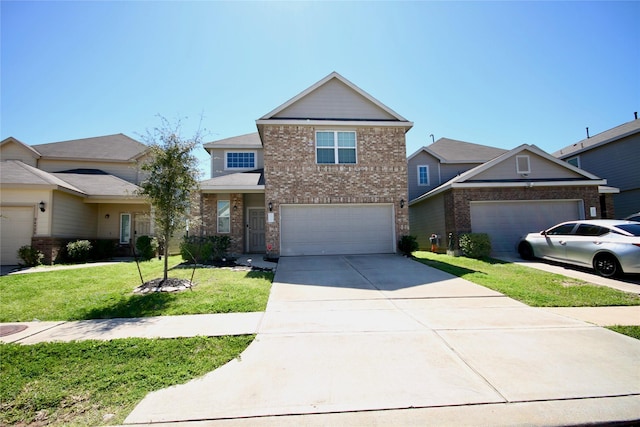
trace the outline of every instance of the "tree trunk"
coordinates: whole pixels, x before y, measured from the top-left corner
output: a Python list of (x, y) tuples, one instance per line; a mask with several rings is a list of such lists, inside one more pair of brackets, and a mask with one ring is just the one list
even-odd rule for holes
[(167, 280), (168, 276), (168, 252), (169, 236), (166, 232), (163, 238), (164, 240), (164, 269), (163, 282)]

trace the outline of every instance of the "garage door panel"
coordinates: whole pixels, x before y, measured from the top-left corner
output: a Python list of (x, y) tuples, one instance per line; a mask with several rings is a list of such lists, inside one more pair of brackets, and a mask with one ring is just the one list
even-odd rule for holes
[(533, 200), (529, 201), (505, 201), (483, 202), (470, 202), (472, 232), (478, 233), (487, 233), (491, 238), (492, 252), (514, 252), (519, 238), (527, 233), (540, 231), (548, 228), (560, 222), (582, 218), (581, 202), (576, 200)]
[(325, 255), (371, 253), (388, 253), (394, 251), (394, 226), (392, 205), (283, 205), (281, 213), (281, 255)]
[(20, 247), (27, 245), (31, 245), (31, 240), (33, 233), (34, 215), (32, 207), (2, 207), (0, 210), (0, 236), (1, 244), (0, 263), (3, 265), (17, 265), (20, 261), (16, 253)]

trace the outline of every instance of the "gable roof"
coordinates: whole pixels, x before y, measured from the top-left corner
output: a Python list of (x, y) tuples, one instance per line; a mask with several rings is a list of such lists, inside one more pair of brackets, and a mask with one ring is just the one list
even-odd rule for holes
[[(278, 122), (304, 121), (309, 124), (317, 124), (316, 122), (327, 124), (346, 122), (380, 122), (386, 125), (400, 125), (409, 129), (414, 125), (409, 121), (336, 72), (332, 73), (260, 118), (256, 121), (257, 125)], [(344, 99), (341, 104), (328, 104), (325, 99), (338, 99)], [(356, 103), (358, 108), (353, 108)]]
[(437, 158), (442, 163), (483, 163), (499, 156), (507, 152), (509, 150), (462, 141), (446, 138), (440, 138), (427, 147), (423, 147), (407, 158), (410, 160), (421, 152), (426, 152)]
[(202, 181), (200, 183), (200, 190), (205, 193), (209, 192), (230, 191), (236, 191), (260, 193), (264, 192), (265, 182), (263, 169), (257, 169), (257, 170), (246, 172), (240, 172), (221, 176)]
[(63, 189), (81, 194), (85, 194), (80, 189), (66, 182), (53, 174), (49, 173), (26, 164), (18, 160), (8, 160), (1, 163), (0, 183), (2, 186), (23, 187), (39, 187)]
[(47, 158), (58, 159), (91, 160), (98, 160), (120, 162), (127, 162), (132, 161), (140, 157), (148, 150), (147, 146), (121, 133), (119, 134), (73, 140), (42, 144), (31, 146), (43, 156)]
[(254, 148), (262, 148), (262, 143), (258, 132), (232, 137), (210, 142), (203, 144), (203, 148), (209, 152), (213, 149), (220, 148), (251, 149)]
[(37, 159), (41, 157), (41, 154), (36, 150), (32, 147), (24, 143), (13, 137), (9, 137), (4, 139), (4, 140), (0, 142), (0, 147), (4, 146), (6, 144), (13, 143), (19, 146), (20, 146), (28, 151)]
[[(504, 187), (525, 186), (530, 187), (536, 185), (554, 186), (577, 185), (605, 185), (607, 181), (550, 155), (534, 145), (524, 144), (495, 158), (473, 168), (453, 178), (447, 182), (411, 201), (410, 204), (414, 204), (447, 190), (452, 188), (495, 187)], [(488, 182), (484, 181), (472, 182), (474, 178), (491, 168), (508, 159), (513, 158), (524, 151), (528, 151), (576, 174), (576, 179), (571, 180), (567, 179), (556, 180), (547, 178), (538, 180), (524, 177), (525, 178), (514, 180), (503, 180), (495, 182)]]
[(553, 153), (553, 156), (563, 159), (570, 157), (597, 147), (623, 138), (640, 132), (640, 119), (635, 119), (634, 121), (628, 122), (575, 143)]

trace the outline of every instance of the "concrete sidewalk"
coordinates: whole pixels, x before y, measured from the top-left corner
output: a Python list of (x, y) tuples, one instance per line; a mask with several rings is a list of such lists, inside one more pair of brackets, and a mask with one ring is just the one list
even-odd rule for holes
[(149, 394), (126, 419), (124, 424), (171, 423), (201, 425), (518, 425), (569, 425), (640, 420), (640, 341), (567, 316), (527, 306), (498, 293), (399, 256), (285, 257), (280, 262), (267, 308), (254, 341), (239, 358), (197, 380)]

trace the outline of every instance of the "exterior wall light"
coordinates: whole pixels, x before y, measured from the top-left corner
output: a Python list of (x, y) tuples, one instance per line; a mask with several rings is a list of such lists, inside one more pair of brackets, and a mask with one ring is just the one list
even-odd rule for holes
[(268, 208), (270, 212), (272, 211), (273, 207), (273, 206), (272, 202), (269, 202), (268, 204)]
[(39, 208), (41, 212), (45, 212), (45, 202), (43, 201), (42, 200), (39, 204)]
[(403, 200), (402, 198), (400, 201), (400, 207), (403, 208), (404, 208), (405, 202), (404, 198)]

